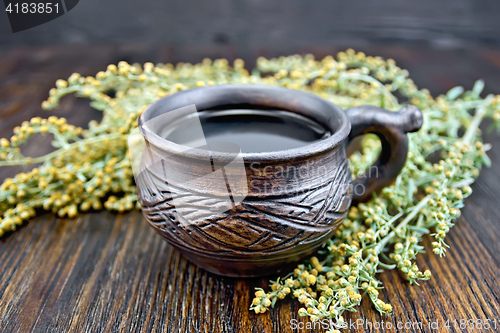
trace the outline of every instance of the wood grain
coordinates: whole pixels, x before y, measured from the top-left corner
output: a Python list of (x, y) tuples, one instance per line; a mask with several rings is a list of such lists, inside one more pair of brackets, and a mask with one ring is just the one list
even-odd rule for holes
[[(138, 212), (118, 215), (106, 212), (94, 212), (71, 219), (60, 219), (51, 214), (41, 215), (15, 233), (0, 240), (0, 332), (306, 332), (310, 330), (293, 330), (290, 324), (292, 319), (307, 323), (297, 315), (298, 303), (290, 299), (280, 302), (270, 313), (256, 315), (248, 311), (254, 287), (267, 287), (267, 279), (235, 279), (219, 277), (201, 270), (188, 262), (157, 235)], [(424, 241), (428, 254), (419, 255), (417, 262), (421, 269), (432, 269), (433, 279), (418, 286), (411, 286), (395, 271), (379, 275), (386, 288), (382, 292), (382, 297), (394, 306), (394, 316), (382, 318), (365, 299), (358, 311), (347, 317), (353, 321), (360, 319), (373, 323), (390, 322), (394, 327), (387, 332), (494, 332), (500, 329), (460, 329), (453, 321), (482, 319), (500, 320), (499, 254), (500, 140), (495, 134), (485, 136), (494, 145), (489, 154), (494, 166), (483, 170), (457, 224), (448, 237), (451, 248), (444, 259), (432, 255), (429, 238)], [(0, 65), (0, 136), (9, 135), (15, 125), (41, 113), (39, 105), (57, 78), (68, 77), (74, 70), (89, 75), (124, 57), (124, 47), (109, 47), (63, 48), (21, 49), (3, 53)], [(500, 66), (497, 53), (476, 51), (452, 56), (446, 52), (385, 49), (364, 49), (368, 53), (393, 57), (403, 66), (415, 72), (417, 85), (432, 87), (432, 94), (440, 93), (458, 83), (471, 87), (475, 78), (485, 78), (489, 92), (500, 87)], [(84, 102), (70, 98), (64, 100), (58, 113), (79, 124), (99, 116)], [(167, 47), (162, 47), (151, 53), (137, 55), (137, 59), (161, 60)], [(351, 332), (382, 332), (368, 326), (352, 327)], [(1, 168), (0, 179), (19, 170)], [(40, 153), (40, 145), (27, 148)], [(463, 78), (466, 71), (472, 79)], [(444, 327), (448, 320), (451, 328)]]
[[(142, 43), (141, 48), (151, 48), (160, 43), (171, 43), (175, 45), (175, 53), (186, 61), (192, 61), (190, 56), (200, 54), (200, 47), (204, 49), (203, 54), (210, 57), (236, 50), (247, 54), (262, 53), (257, 47), (266, 48), (284, 54), (296, 53), (298, 47), (308, 48), (317, 45), (357, 45), (406, 44), (433, 45), (443, 48), (454, 48), (499, 45), (500, 22), (497, 18), (500, 8), (499, 1), (455, 0), (430, 0), (410, 1), (380, 0), (374, 1), (352, 0), (347, 3), (342, 1), (318, 0), (310, 3), (298, 0), (288, 0), (285, 5), (279, 1), (241, 0), (237, 2), (192, 0), (188, 2), (157, 1), (141, 5), (132, 0), (119, 0), (120, 6), (115, 2), (79, 2), (75, 10), (45, 25), (25, 31), (21, 34), (13, 34), (6, 18), (0, 21), (0, 45), (32, 45), (98, 43), (114, 44), (125, 41), (136, 44), (127, 48), (134, 53), (137, 44)], [(145, 54), (142, 49), (136, 54)]]

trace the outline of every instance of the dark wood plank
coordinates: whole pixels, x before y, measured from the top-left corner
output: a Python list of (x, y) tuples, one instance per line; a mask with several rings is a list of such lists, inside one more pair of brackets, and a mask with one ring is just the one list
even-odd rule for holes
[[(60, 219), (51, 214), (43, 214), (11, 235), (0, 239), (0, 332), (300, 332), (291, 328), (292, 318), (306, 324), (306, 319), (297, 317), (298, 303), (290, 299), (281, 302), (269, 313), (257, 315), (248, 311), (254, 287), (268, 287), (267, 279), (234, 279), (219, 277), (201, 270), (188, 262), (159, 237), (137, 211), (119, 215), (106, 212), (81, 215), (74, 219)], [(388, 332), (432, 332), (435, 324), (441, 332), (488, 331), (454, 328), (453, 320), (499, 319), (500, 309), (498, 239), (500, 232), (498, 202), (500, 187), (500, 140), (496, 134), (485, 136), (494, 146), (489, 154), (493, 163), (492, 168), (483, 170), (456, 226), (450, 233), (448, 240), (451, 247), (446, 258), (439, 258), (431, 254), (430, 239), (424, 241), (428, 253), (418, 257), (419, 268), (433, 270), (433, 279), (418, 286), (409, 286), (396, 271), (379, 275), (385, 286), (382, 295), (394, 308), (394, 316), (382, 318), (365, 299), (357, 312), (347, 316), (351, 321), (362, 320), (371, 323), (390, 322), (393, 328)], [(130, 61), (165, 58), (178, 60), (175, 50), (169, 46), (143, 51), (132, 45), (124, 47), (71, 50), (65, 48), (21, 50), (6, 54), (10, 68), (0, 67), (0, 103), (5, 106), (18, 98), (22, 106), (15, 112), (0, 112), (0, 132), (2, 136), (12, 130), (13, 124), (41, 113), (39, 104), (55, 80), (77, 71), (91, 74), (123, 58)], [(434, 84), (433, 93), (441, 93), (455, 83), (472, 86), (474, 78), (485, 77), (489, 91), (500, 85), (499, 67), (491, 53), (476, 52), (453, 56), (445, 52), (379, 48), (364, 51), (392, 57), (417, 75), (421, 87)], [(87, 105), (69, 98), (57, 112), (76, 122), (84, 122), (96, 116)], [(382, 332), (366, 324), (352, 327), (351, 332)], [(233, 50), (204, 50), (228, 57)], [(471, 68), (450, 64), (450, 62), (469, 61)], [(318, 55), (335, 50), (318, 48), (313, 50)], [(452, 328), (444, 327), (448, 320)]]
[(297, 47), (312, 47), (316, 45), (331, 45), (352, 46), (412, 43), (448, 48), (498, 45), (500, 24), (497, 18), (500, 6), (497, 1), (452, 0), (438, 1), (426, 0), (405, 2), (390, 0), (341, 2), (321, 0), (310, 3), (298, 0), (288, 0), (285, 5), (280, 2), (242, 0), (237, 2), (192, 0), (188, 2), (158, 2), (144, 6), (132, 0), (121, 0), (119, 6), (112, 2), (80, 2), (74, 11), (47, 24), (15, 34), (11, 31), (6, 16), (0, 23), (0, 46), (57, 44), (100, 43), (114, 44), (118, 42), (143, 43), (145, 47), (162, 42), (186, 47), (186, 51), (192, 47), (188, 44), (215, 47), (233, 43), (250, 55), (258, 45), (266, 45), (285, 54), (296, 52)]

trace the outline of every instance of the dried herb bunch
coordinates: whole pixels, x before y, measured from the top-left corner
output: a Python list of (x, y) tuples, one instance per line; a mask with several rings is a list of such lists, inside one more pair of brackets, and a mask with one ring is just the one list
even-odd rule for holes
[[(395, 183), (369, 202), (350, 209), (347, 218), (318, 256), (298, 266), (290, 276), (273, 282), (271, 292), (258, 290), (250, 308), (257, 313), (263, 313), (278, 300), (290, 294), (304, 304), (299, 314), (312, 320), (329, 319), (341, 326), (344, 311), (353, 311), (366, 293), (380, 313), (391, 313), (391, 306), (378, 298), (378, 289), (383, 288), (374, 275), (384, 269), (399, 269), (410, 283), (430, 279), (430, 271), (422, 272), (413, 260), (424, 248), (419, 244), (424, 234), (429, 233), (434, 239), (434, 253), (443, 256), (446, 250), (445, 237), (463, 207), (463, 199), (472, 193), (470, 185), (478, 175), (481, 166), (490, 164), (486, 152), (489, 146), (482, 143), (479, 126), (485, 118), (493, 118), (493, 125), (500, 130), (500, 96), (480, 97), (484, 82), (478, 81), (470, 92), (458, 87), (434, 99), (426, 89), (419, 90), (408, 76), (408, 71), (397, 67), (393, 60), (367, 56), (350, 49), (337, 55), (336, 59), (330, 56), (316, 62), (312, 55), (283, 57), (276, 59), (259, 58), (255, 69), (250, 73), (245, 69), (243, 60), (237, 59), (231, 68), (226, 59), (206, 60), (198, 64), (130, 64), (123, 62), (112, 66), (92, 77), (83, 77), (75, 73), (67, 80), (58, 80), (41, 107), (48, 110), (56, 108), (60, 99), (69, 94), (90, 99), (92, 107), (103, 112), (102, 122), (91, 121), (87, 130), (69, 125), (63, 117), (34, 118), (15, 128), (13, 138), (0, 140), (0, 166), (42, 164), (30, 171), (5, 180), (0, 189), (0, 236), (33, 217), (39, 208), (52, 211), (62, 216), (74, 217), (80, 211), (104, 208), (121, 212), (138, 207), (130, 160), (127, 155), (127, 136), (137, 125), (137, 118), (147, 105), (168, 94), (198, 86), (233, 83), (268, 84), (303, 90), (319, 95), (345, 108), (363, 104), (373, 104), (393, 110), (401, 109), (400, 103), (411, 103), (421, 108), (424, 114), (424, 126), (419, 132), (410, 134), (410, 150), (407, 164)], [(369, 166), (379, 153), (381, 144), (372, 136), (367, 136), (362, 142), (362, 151), (350, 156), (353, 175), (357, 175)], [(54, 152), (34, 159), (23, 155), (19, 147), (35, 133), (53, 135)], [(437, 161), (430, 160), (437, 155)]]

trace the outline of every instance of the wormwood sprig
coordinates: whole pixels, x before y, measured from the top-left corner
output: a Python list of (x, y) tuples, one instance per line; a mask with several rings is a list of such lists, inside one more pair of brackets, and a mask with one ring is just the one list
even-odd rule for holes
[[(480, 125), (485, 118), (493, 118), (492, 128), (500, 129), (500, 97), (491, 95), (482, 98), (483, 81), (478, 81), (470, 92), (458, 87), (434, 99), (426, 89), (417, 89), (407, 71), (396, 66), (394, 60), (368, 56), (349, 50), (317, 61), (312, 55), (283, 57), (272, 59), (259, 58), (255, 69), (250, 73), (239, 58), (231, 67), (226, 59), (206, 60), (198, 64), (129, 64), (125, 62), (109, 66), (94, 77), (84, 77), (75, 73), (67, 80), (58, 80), (41, 107), (48, 110), (56, 108), (61, 98), (69, 94), (90, 99), (92, 107), (103, 112), (102, 122), (91, 121), (87, 130), (67, 124), (64, 118), (34, 118), (16, 128), (11, 139), (0, 139), (0, 166), (42, 164), (5, 181), (0, 187), (0, 235), (13, 230), (36, 214), (36, 209), (52, 210), (62, 216), (74, 217), (80, 211), (105, 208), (109, 210), (126, 211), (138, 206), (130, 162), (127, 156), (127, 136), (137, 125), (137, 119), (145, 107), (159, 98), (175, 92), (199, 86), (232, 83), (275, 85), (312, 92), (345, 108), (363, 104), (373, 104), (397, 111), (406, 102), (422, 108), (425, 123), (420, 131), (409, 135), (409, 153), (406, 165), (394, 184), (368, 202), (351, 208), (346, 219), (329, 242), (310, 260), (298, 266), (291, 275), (271, 282), (271, 291), (257, 290), (250, 308), (257, 313), (264, 313), (278, 301), (289, 295), (303, 304), (299, 314), (312, 320), (329, 319), (341, 328), (345, 322), (344, 311), (355, 311), (365, 294), (380, 313), (390, 314), (393, 308), (378, 297), (382, 286), (375, 274), (387, 269), (398, 269), (411, 284), (430, 279), (431, 273), (418, 267), (413, 259), (423, 250), (421, 243), (423, 235), (433, 236), (433, 252), (443, 257), (447, 249), (446, 236), (460, 214), (464, 199), (472, 193), (471, 185), (478, 176), (481, 166), (491, 164), (486, 154), (490, 146), (482, 143)], [(380, 143), (374, 136), (367, 136), (363, 141), (361, 150), (350, 157), (352, 174), (357, 175), (369, 167), (380, 151)], [(54, 152), (32, 159), (22, 154), (19, 147), (37, 133), (53, 136)]]
[[(482, 143), (479, 126), (485, 118), (493, 118), (493, 127), (499, 128), (499, 96), (490, 95), (483, 99), (480, 95), (484, 86), (482, 81), (477, 81), (471, 91), (465, 92), (460, 86), (434, 100), (426, 89), (419, 90), (408, 76), (408, 72), (397, 67), (393, 60), (368, 57), (350, 50), (338, 54), (337, 60), (328, 57), (319, 62), (300, 58), (261, 59), (259, 65), (264, 71), (278, 73), (293, 72), (306, 67), (308, 77), (314, 80), (310, 90), (345, 107), (368, 103), (395, 110), (399, 108), (401, 102), (411, 103), (421, 108), (424, 114), (424, 124), (420, 132), (409, 134), (409, 152), (406, 166), (393, 185), (384, 189), (381, 194), (368, 202), (351, 208), (346, 219), (334, 236), (318, 253), (322, 261), (315, 257), (296, 269), (292, 278), (272, 282), (272, 290), (281, 290), (288, 286), (291, 295), (305, 306), (299, 310), (299, 315), (309, 317), (313, 321), (325, 319), (331, 320), (338, 328), (344, 327), (345, 321), (343, 315), (344, 311), (354, 311), (363, 295), (367, 295), (378, 311), (384, 314), (391, 313), (392, 307), (380, 299), (378, 289), (383, 288), (375, 275), (384, 270), (397, 268), (411, 284), (431, 278), (431, 271), (422, 271), (414, 262), (416, 255), (423, 251), (422, 236), (429, 233), (433, 239), (433, 252), (443, 257), (448, 247), (445, 241), (446, 235), (460, 213), (464, 199), (472, 193), (471, 185), (477, 176), (482, 165), (491, 165), (486, 153), (490, 146)], [(361, 150), (350, 157), (353, 175), (359, 174), (369, 167), (380, 151), (380, 143), (372, 136), (364, 139)], [(250, 308), (259, 313), (265, 312), (278, 299), (277, 294), (258, 291)], [(317, 284), (312, 285), (300, 277), (307, 276), (312, 273)], [(394, 95), (396, 91), (406, 99), (400, 102)]]

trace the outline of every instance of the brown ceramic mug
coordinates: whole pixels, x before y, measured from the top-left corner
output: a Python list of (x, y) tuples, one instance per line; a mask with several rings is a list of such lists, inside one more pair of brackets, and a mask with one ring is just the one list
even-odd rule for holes
[[(276, 87), (253, 85), (222, 85), (192, 89), (176, 93), (161, 99), (149, 106), (140, 117), (139, 126), (147, 147), (142, 159), (148, 159), (147, 154), (156, 154), (156, 162), (143, 170), (136, 178), (143, 214), (156, 231), (191, 261), (208, 271), (227, 276), (247, 277), (269, 275), (279, 273), (300, 259), (311, 254), (331, 237), (339, 223), (343, 220), (352, 201), (357, 202), (366, 200), (396, 178), (405, 163), (408, 149), (407, 132), (417, 131), (422, 125), (422, 112), (414, 106), (405, 106), (400, 112), (391, 112), (376, 106), (360, 106), (344, 110), (327, 100), (305, 92)], [(242, 146), (250, 145), (236, 154), (241, 160), (239, 171), (234, 165), (235, 156), (221, 149), (186, 148), (180, 139), (186, 130), (171, 130), (188, 120), (170, 118), (167, 124), (157, 121), (161, 116), (192, 104), (196, 106), (204, 131), (217, 122), (214, 136), (232, 129), (235, 139), (256, 127), (253, 140), (265, 142), (252, 151), (252, 142), (244, 137), (240, 142)], [(372, 132), (380, 138), (382, 145), (381, 155), (374, 165), (376, 171), (352, 181), (345, 148), (354, 137)], [(303, 129), (315, 138), (276, 150), (268, 136), (281, 142), (280, 136), (293, 138), (283, 142), (294, 143)], [(220, 187), (207, 177), (207, 166), (223, 172), (226, 182)], [(244, 193), (236, 200), (235, 190), (238, 186)], [(238, 174), (244, 177), (231, 182), (227, 179)], [(195, 181), (186, 182), (186, 175)], [(291, 124), (278, 131), (284, 123)]]

